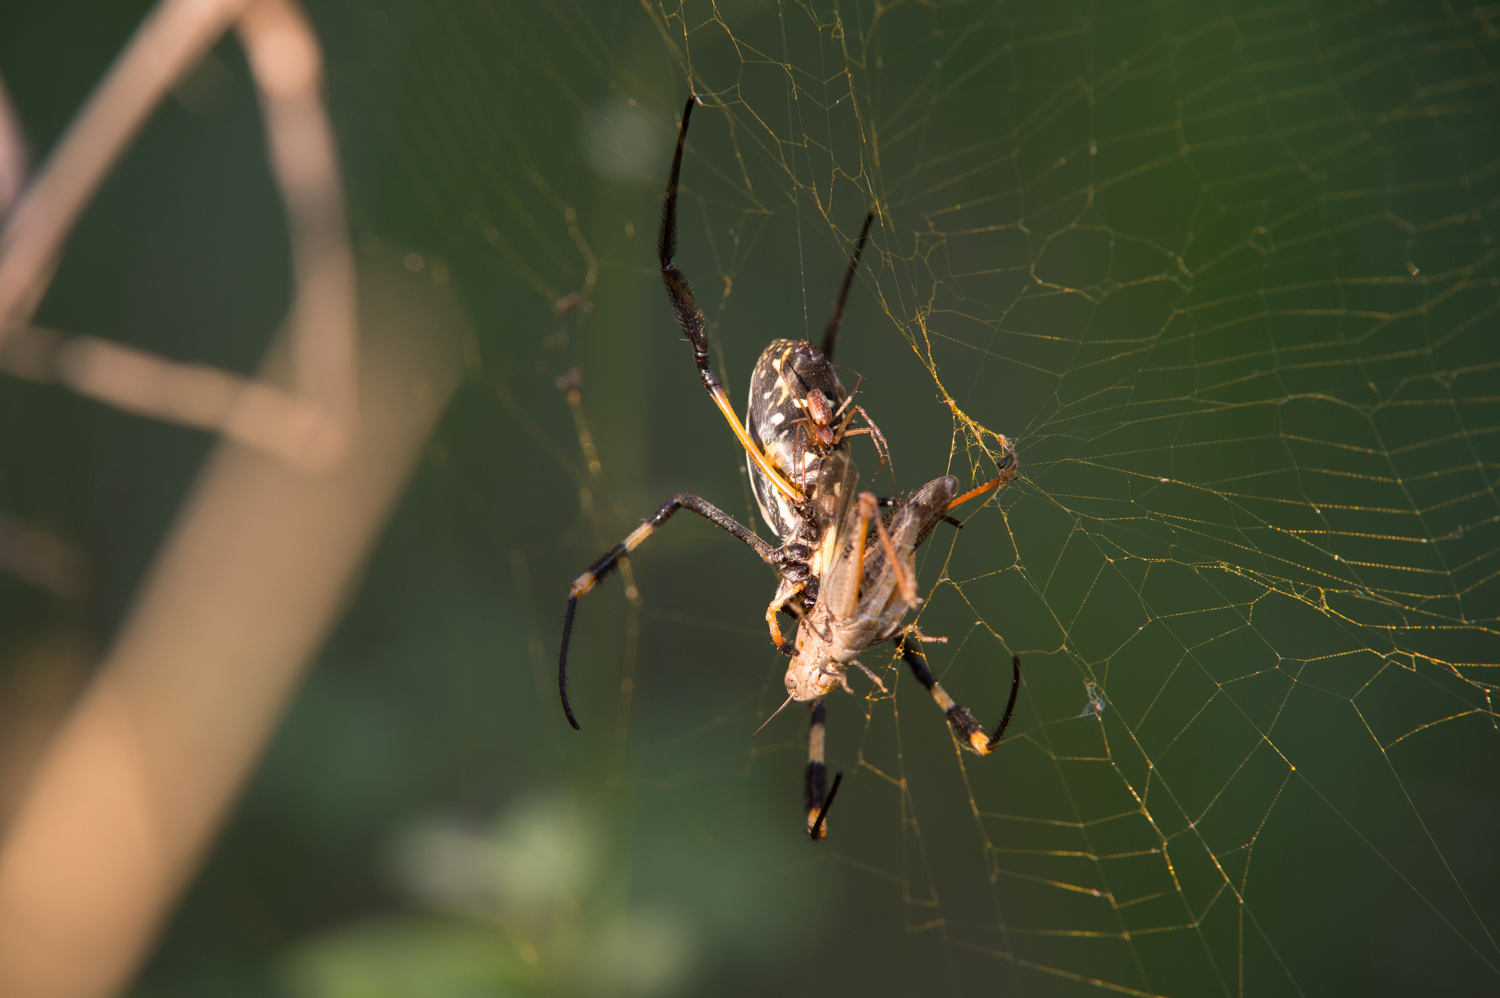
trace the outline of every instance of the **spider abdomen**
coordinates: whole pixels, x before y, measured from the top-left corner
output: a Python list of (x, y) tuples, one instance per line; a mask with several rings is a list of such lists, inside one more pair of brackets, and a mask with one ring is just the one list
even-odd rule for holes
[[(848, 443), (842, 439), (827, 443), (808, 432), (808, 396), (815, 391), (825, 407), (842, 405), (847, 393), (821, 350), (808, 341), (776, 339), (766, 347), (752, 371), (746, 422), (747, 431), (770, 463), (810, 498), (810, 487), (815, 490), (821, 461), (834, 452), (848, 453)], [(801, 516), (790, 500), (780, 492), (752, 460), (748, 464), (756, 498), (764, 519), (781, 540), (789, 540)]]

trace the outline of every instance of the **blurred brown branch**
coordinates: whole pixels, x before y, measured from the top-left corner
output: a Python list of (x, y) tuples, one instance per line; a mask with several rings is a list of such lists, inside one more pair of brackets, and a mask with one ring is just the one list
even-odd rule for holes
[[(24, 377), (60, 383), (90, 397), (146, 416), (210, 429), (311, 471), (332, 466), (347, 447), (357, 391), (353, 266), (333, 135), (321, 98), (321, 51), (304, 14), (289, 0), (166, 0), (148, 17), (34, 179), (22, 192), (0, 235), (0, 369)], [(295, 375), (291, 389), (260, 385), (197, 365), (182, 364), (100, 339), (42, 332), (30, 325), (69, 233), (106, 174), (155, 105), (237, 18), (236, 30), (247, 51), (266, 126), (272, 173), (287, 209), (295, 285), (289, 320), (295, 345)], [(0, 148), (19, 149), (19, 131), (1, 134)]]
[(15, 325), (27, 323), (45, 293), (62, 248), (75, 223), (115, 161), (169, 87), (191, 67), (225, 31), (247, 0), (166, 0), (148, 15), (108, 74), (64, 134), (32, 183), (22, 192), (0, 233), (0, 344)]
[(194, 870), (308, 663), (336, 619), (359, 568), (458, 378), (458, 318), (426, 284), (394, 267), (369, 276), (364, 283), (361, 420), (347, 457), (333, 471), (312, 476), (232, 442), (222, 442), (178, 518), (123, 631), (49, 749), (0, 849), (0, 995), (103, 996), (117, 991), (142, 959), (161, 921)]
[[(0, 234), (0, 370), (69, 388), (121, 408), (218, 432), (224, 437), (184, 507), (111, 651), (43, 754), (0, 845), (0, 996), (105, 996), (124, 987), (199, 861), (314, 653), (336, 620), (354, 578), (457, 379), (460, 317), (431, 287), (394, 266), (364, 272), (356, 308), (356, 270), (349, 246), (335, 146), (321, 97), (321, 51), (301, 9), (288, 0), (164, 0), (144, 22), (33, 180), (21, 193)], [(153, 106), (233, 23), (246, 49), (266, 122), (271, 167), (288, 214), (295, 288), (285, 331), (260, 377), (249, 379), (88, 336), (69, 336), (32, 325), (71, 228)], [(18, 128), (0, 133), (0, 152), (21, 152)], [(26, 534), (13, 550), (38, 554), (34, 536)]]
[(217, 432), (309, 471), (328, 467), (345, 447), (345, 429), (326, 410), (280, 387), (199, 364), (175, 362), (152, 353), (90, 336), (68, 336), (52, 330), (29, 326), (16, 330), (0, 348), (0, 369), (35, 381), (60, 383), (78, 393), (130, 412)]
[(0, 512), (0, 570), (62, 598), (74, 598), (81, 594), (85, 583), (85, 565), (82, 553), (41, 527), (24, 524)]
[(19, 121), (2, 78), (0, 78), (0, 217), (6, 213), (20, 192), (26, 174), (28, 157), (26, 144)]

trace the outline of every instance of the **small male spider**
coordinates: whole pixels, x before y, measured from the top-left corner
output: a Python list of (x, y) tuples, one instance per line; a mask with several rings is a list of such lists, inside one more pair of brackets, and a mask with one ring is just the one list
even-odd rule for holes
[[(823, 392), (815, 388), (808, 390), (801, 402), (806, 414), (794, 424), (802, 431), (798, 441), (804, 438), (816, 449), (826, 451), (845, 438), (858, 435), (870, 435), (881, 461), (876, 473), (877, 478), (881, 469), (892, 467), (891, 476), (894, 484), (894, 473), (885, 438), (863, 407), (853, 404), (853, 400), (863, 379), (862, 375), (854, 390), (836, 410)], [(849, 425), (856, 415), (863, 418), (867, 426), (849, 430)], [(801, 460), (800, 452), (794, 459), (794, 468)], [(825, 358), (829, 351), (825, 348)]]
[[(873, 644), (899, 639), (900, 654), (935, 700), (965, 747), (986, 755), (997, 746), (1014, 709), (1019, 683), (1019, 659), (1013, 659), (1013, 684), (1006, 712), (991, 736), (937, 684), (915, 644), (921, 635), (902, 623), (907, 609), (920, 603), (915, 592), (915, 551), (955, 506), (1008, 482), (1016, 473), (1013, 451), (1005, 452), (996, 478), (958, 497), (956, 479), (943, 475), (904, 498), (882, 499), (858, 490), (858, 476), (847, 438), (870, 434), (884, 465), (890, 464), (883, 435), (841, 384), (830, 363), (845, 304), (874, 213), (867, 218), (827, 324), (822, 349), (807, 341), (773, 340), (752, 371), (746, 423), (742, 425), (710, 364), (703, 322), (688, 282), (674, 264), (678, 183), (689, 121), (697, 96), (685, 105), (664, 201), (657, 249), (662, 278), (703, 384), (745, 450), (755, 496), (764, 519), (783, 543), (775, 548), (712, 504), (690, 492), (674, 495), (629, 536), (608, 551), (571, 585), (559, 656), (559, 689), (565, 716), (576, 730), (579, 726), (568, 700), (566, 676), (567, 651), (578, 601), (681, 507), (692, 510), (738, 539), (779, 572), (781, 582), (765, 614), (773, 644), (792, 659), (786, 676), (787, 700), (812, 701), (812, 723), (804, 782), (808, 833), (815, 842), (826, 834), (826, 818), (842, 774), (825, 793), (823, 698), (836, 687), (849, 688), (845, 673), (851, 663), (873, 675), (856, 658)], [(799, 620), (795, 642), (784, 639), (776, 616), (783, 611)], [(866, 427), (849, 430), (854, 415), (863, 417)], [(866, 544), (872, 522), (879, 543)]]

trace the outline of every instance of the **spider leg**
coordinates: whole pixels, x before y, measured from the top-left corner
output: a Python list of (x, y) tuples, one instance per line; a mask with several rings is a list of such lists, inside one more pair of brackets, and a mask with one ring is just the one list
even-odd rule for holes
[(855, 372), (858, 379), (854, 388), (848, 394), (843, 402), (833, 415), (837, 418), (844, 415), (848, 408), (854, 404), (854, 399), (863, 384), (864, 376), (862, 373)]
[[(837, 432), (836, 436), (870, 435), (880, 457), (881, 463), (872, 479), (872, 483), (882, 469), (889, 468), (893, 485), (895, 485), (894, 467), (884, 435), (862, 407), (855, 404), (845, 417)], [(860, 429), (848, 430), (847, 426), (855, 415), (862, 417), (866, 426)]]
[(559, 655), (558, 678), (560, 696), (565, 715), (574, 729), (580, 728), (571, 708), (567, 694), (566, 675), (567, 653), (578, 600), (606, 578), (617, 566), (620, 560), (636, 548), (680, 508), (685, 508), (705, 518), (747, 545), (769, 564), (775, 565), (774, 556), (776, 549), (709, 502), (691, 493), (678, 493), (662, 504), (657, 511), (622, 541), (614, 546), (577, 578), (571, 586)]
[(677, 225), (676, 214), (680, 170), (690, 116), (699, 99), (693, 94), (685, 105), (664, 201), (658, 244), (662, 280), (674, 306), (678, 324), (692, 345), (694, 362), (704, 386), (750, 457), (773, 484), (793, 502), (801, 502), (803, 497), (767, 458), (748, 433), (729, 401), (718, 376), (711, 368), (702, 315), (697, 308), (690, 285), (674, 263)]
[(958, 704), (936, 681), (927, 665), (924, 657), (914, 645), (903, 641), (900, 646), (902, 657), (912, 669), (918, 680), (929, 691), (964, 746), (981, 755), (987, 755), (997, 746), (1012, 716), (1018, 693), (1020, 677), (1018, 657), (1013, 657), (1013, 685), (1005, 712), (993, 733), (988, 736), (969, 710)]
[(790, 642), (786, 640), (779, 627), (778, 614), (789, 602), (807, 588), (807, 579), (797, 581), (783, 580), (771, 602), (767, 605), (766, 618), (772, 641), (779, 651), (788, 656), (792, 655), (794, 650)]
[(825, 750), (825, 712), (824, 701), (820, 699), (813, 702), (811, 709), (812, 718), (809, 735), (809, 757), (804, 776), (804, 797), (809, 835), (812, 841), (820, 841), (826, 834), (827, 827), (826, 818), (842, 779), (842, 771), (835, 775), (832, 788), (825, 795), (826, 783)]
[(868, 213), (831, 314), (826, 326), (822, 350), (825, 357), (831, 362), (846, 302), (875, 213), (872, 208)]
[(853, 411), (862, 417), (873, 440), (877, 445), (877, 450), (880, 454), (884, 465), (892, 468), (892, 479), (894, 484), (893, 462), (891, 459), (888, 445), (883, 434), (873, 420), (861, 406), (855, 406)]

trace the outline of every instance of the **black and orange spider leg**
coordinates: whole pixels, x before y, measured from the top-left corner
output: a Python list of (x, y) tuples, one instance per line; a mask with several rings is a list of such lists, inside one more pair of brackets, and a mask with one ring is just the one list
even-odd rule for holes
[(812, 716), (809, 734), (809, 758), (804, 777), (804, 796), (809, 836), (814, 841), (819, 841), (827, 834), (827, 815), (839, 787), (843, 775), (841, 771), (836, 774), (831, 789), (827, 789), (825, 759), (825, 709), (823, 699), (813, 701), (811, 709)]
[(910, 642), (903, 640), (900, 646), (902, 657), (912, 669), (920, 683), (928, 690), (965, 747), (981, 755), (987, 755), (997, 746), (1012, 716), (1018, 694), (1020, 677), (1018, 657), (1013, 657), (1013, 683), (1005, 713), (992, 734), (986, 734), (983, 728), (968, 709), (958, 704), (934, 678), (921, 652)]
[(796, 504), (804, 498), (768, 459), (748, 433), (729, 401), (719, 378), (711, 366), (702, 316), (698, 309), (689, 283), (674, 263), (677, 230), (676, 215), (680, 170), (690, 116), (699, 99), (693, 94), (685, 105), (664, 201), (658, 244), (662, 280), (675, 309), (677, 321), (692, 346), (694, 363), (704, 386), (750, 457), (778, 490)]
[(766, 562), (774, 566), (776, 549), (712, 504), (692, 493), (679, 493), (668, 500), (651, 516), (622, 541), (609, 550), (572, 583), (564, 624), (559, 658), (558, 681), (562, 705), (568, 720), (575, 730), (580, 727), (571, 709), (567, 693), (566, 676), (567, 653), (577, 604), (580, 597), (588, 593), (616, 567), (620, 559), (634, 550), (680, 508), (685, 508), (705, 518), (750, 547)]
[(847, 299), (875, 213), (873, 209), (868, 213), (836, 300), (826, 326), (822, 349), (823, 356), (831, 362)]
[(809, 577), (789, 578), (784, 575), (775, 595), (767, 607), (765, 616), (772, 642), (781, 653), (790, 657), (794, 652), (793, 646), (781, 632), (778, 615), (784, 611), (795, 614), (791, 602), (807, 589)]

